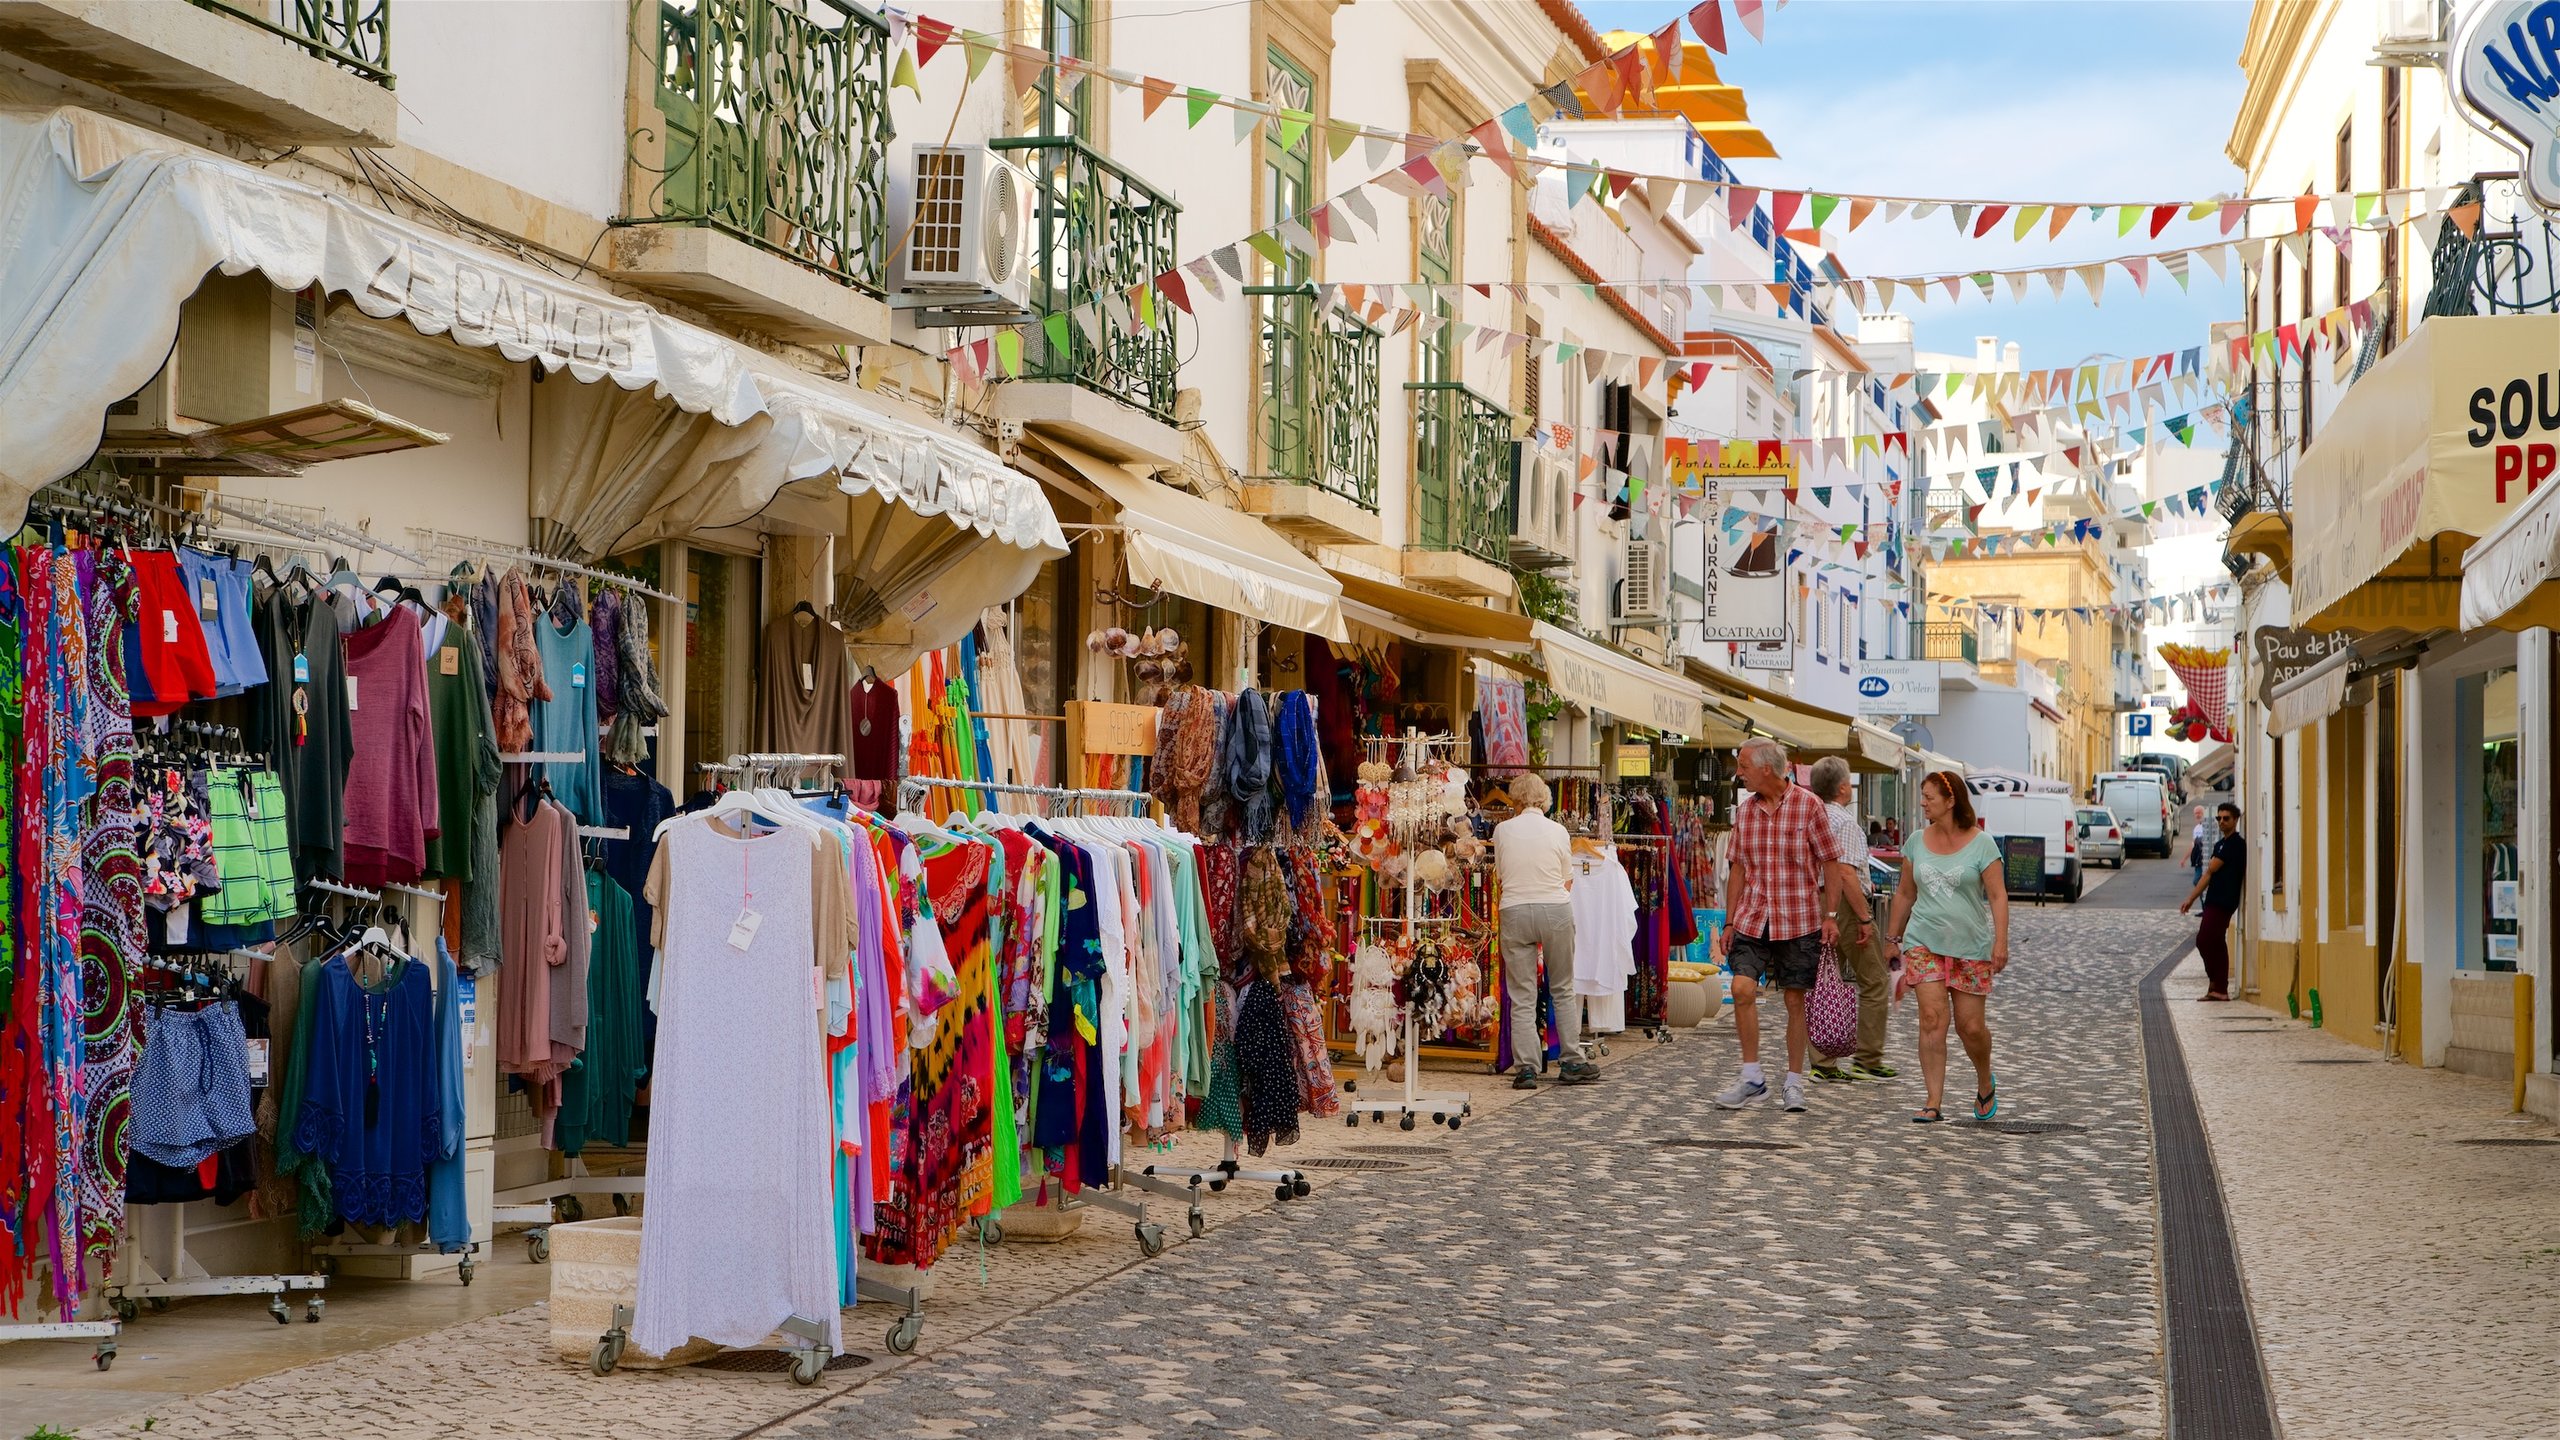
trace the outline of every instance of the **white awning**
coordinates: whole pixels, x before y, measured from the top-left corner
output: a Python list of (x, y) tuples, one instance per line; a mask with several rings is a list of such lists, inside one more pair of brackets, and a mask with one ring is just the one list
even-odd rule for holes
[(1689, 681), (1542, 621), (1532, 627), (1549, 686), (1565, 699), (1587, 709), (1605, 710), (1623, 721), (1681, 735), (1699, 734), (1703, 723), (1704, 690)]
[(2320, 722), (2343, 707), (2357, 654), (2353, 645), (2341, 648), (2271, 692), (2265, 731), (2272, 737), (2280, 737), (2298, 728)]
[(1139, 476), (1115, 464), (1044, 436), (1040, 443), (1118, 506), (1131, 581), (1161, 588), (1220, 609), (1339, 642), (1349, 638), (1341, 611), (1342, 586), (1335, 578), (1251, 515)]
[(1969, 775), (1969, 768), (1964, 762), (1938, 752), (1917, 747), (1907, 747), (1905, 751), (1906, 762), (1917, 766), (1922, 776), (1950, 770), (1960, 777)]
[[(71, 108), (0, 112), (0, 521), (13, 529), (31, 493), (79, 468), (97, 447), (106, 406), (140, 389), (160, 368), (176, 338), (181, 304), (208, 272), (260, 273), (287, 290), (319, 283), (376, 318), (401, 317), (420, 332), (630, 391), (649, 389), (685, 411), (746, 431), (743, 454), (722, 457), (717, 483), (641, 507), (705, 529), (750, 524), (790, 483), (829, 475), (847, 496), (871, 496), (1021, 549), (1064, 554), (1065, 539), (1038, 483), (962, 437), (890, 416), (855, 392), (628, 298), (565, 280), (551, 270), (91, 112)], [(646, 525), (609, 543), (635, 544), (655, 536)]]

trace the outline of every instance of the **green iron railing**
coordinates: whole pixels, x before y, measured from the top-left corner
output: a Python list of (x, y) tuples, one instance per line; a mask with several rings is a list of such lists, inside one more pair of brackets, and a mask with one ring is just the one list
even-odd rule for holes
[(1315, 486), (1376, 512), (1379, 445), (1378, 415), (1381, 401), (1382, 333), (1339, 309), (1319, 313), (1310, 286), (1247, 286), (1257, 306), (1259, 387), (1257, 397), (1261, 473), (1254, 477)]
[(867, 8), (835, 0), (661, 0), (657, 6), (658, 106), (664, 125), (660, 182), (634, 222), (708, 225), (874, 294), (884, 291), (888, 148), (892, 133), (887, 95), (890, 58), (888, 22)]
[(1511, 424), (1509, 414), (1462, 383), (1451, 381), (1406, 382), (1416, 416), (1414, 466), (1417, 506), (1416, 545), (1422, 549), (1463, 551), (1498, 565), (1507, 564), (1511, 527), (1507, 478)]
[[(1082, 140), (1062, 135), (998, 138), (989, 144), (1031, 173), (1035, 206), (1033, 308), (1045, 315), (1070, 310), (1151, 280), (1175, 265), (1179, 206)], [(1152, 327), (1116, 306), (1098, 306), (1091, 325), (1069, 325), (1064, 346), (1054, 345), (1043, 327), (1026, 331), (1021, 380), (1073, 382), (1171, 423), (1174, 415), (1179, 363), (1176, 322), (1179, 312), (1158, 297)]]
[(1978, 636), (1973, 626), (1959, 621), (1930, 621), (1917, 623), (1919, 659), (1946, 661), (1960, 660), (1968, 664), (1978, 663)]
[(387, 89), (394, 88), (395, 77), (390, 67), (389, 0), (285, 0), (283, 21), (270, 18), (267, 6), (254, 0), (193, 0), (201, 8), (220, 13), (265, 30), (294, 45)]

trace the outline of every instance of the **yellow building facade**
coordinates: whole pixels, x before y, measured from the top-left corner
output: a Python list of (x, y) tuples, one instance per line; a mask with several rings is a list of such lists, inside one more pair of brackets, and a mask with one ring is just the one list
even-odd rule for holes
[[(2112, 681), (2117, 625), (2108, 608), (2115, 602), (2115, 581), (2096, 541), (2040, 545), (2024, 553), (1945, 557), (1928, 568), (1929, 620), (1971, 626), (1976, 637), (1977, 668), (1983, 681), (2016, 685), (2020, 665), (2035, 667), (2054, 683), (2062, 718), (2058, 755), (2062, 778), (2081, 794), (2095, 775), (2117, 763), (2116, 714)], [(1979, 606), (2020, 613), (1996, 620), (1979, 612)]]

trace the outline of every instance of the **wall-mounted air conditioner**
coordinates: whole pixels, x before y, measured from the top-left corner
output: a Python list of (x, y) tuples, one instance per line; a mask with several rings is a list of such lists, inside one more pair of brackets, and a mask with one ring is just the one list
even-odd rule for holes
[(1654, 538), (1627, 540), (1624, 569), (1612, 620), (1621, 625), (1648, 625), (1660, 623), (1667, 617), (1670, 567), (1667, 547)]
[(1510, 555), (1513, 565), (1533, 569), (1549, 569), (1570, 564), (1574, 556), (1571, 470), (1566, 457), (1545, 451), (1533, 440), (1514, 440), (1511, 494), (1512, 532), (1510, 539)]
[(982, 145), (917, 144), (912, 150), (909, 165), (893, 179), (889, 224), (890, 243), (897, 248), (891, 279), (897, 305), (922, 326), (1006, 324), (1031, 318), (1030, 294), (1034, 262), (1035, 185), (1029, 173)]

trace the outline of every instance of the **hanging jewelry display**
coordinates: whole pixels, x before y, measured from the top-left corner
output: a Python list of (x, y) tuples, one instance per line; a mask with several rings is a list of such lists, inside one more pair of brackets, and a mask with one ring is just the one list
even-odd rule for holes
[(1396, 1052), (1401, 1022), (1394, 996), (1395, 975), (1393, 962), (1384, 946), (1374, 939), (1364, 942), (1354, 954), (1352, 964), (1352, 988), (1348, 1003), (1348, 1017), (1365, 1069), (1375, 1072)]

